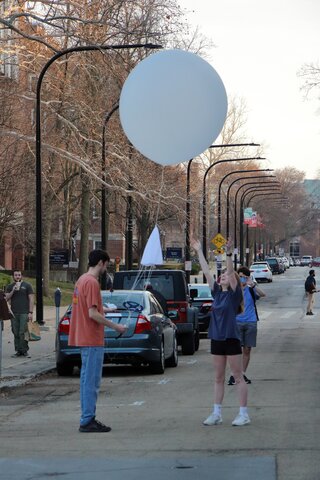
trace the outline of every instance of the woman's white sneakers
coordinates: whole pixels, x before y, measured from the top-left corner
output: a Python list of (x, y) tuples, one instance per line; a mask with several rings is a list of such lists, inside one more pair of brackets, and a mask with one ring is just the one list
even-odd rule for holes
[(246, 414), (241, 414), (239, 413), (232, 423), (233, 426), (242, 426), (250, 424), (250, 419), (248, 415)]
[[(213, 413), (211, 413), (211, 415), (205, 420), (203, 422), (204, 425), (209, 426), (217, 425), (221, 424), (223, 420), (222, 419), (221, 415)], [(248, 415), (238, 414), (236, 418), (233, 420), (232, 425), (235, 426), (242, 426), (247, 425), (251, 423), (250, 419)]]
[(203, 424), (207, 426), (217, 425), (222, 423), (222, 419), (221, 415), (213, 413), (211, 413), (211, 414), (207, 419), (203, 421)]

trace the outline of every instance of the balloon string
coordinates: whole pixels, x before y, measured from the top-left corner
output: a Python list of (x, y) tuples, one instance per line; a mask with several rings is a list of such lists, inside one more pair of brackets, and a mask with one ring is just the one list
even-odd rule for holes
[(161, 198), (162, 191), (164, 184), (164, 166), (162, 166), (162, 171), (160, 187), (159, 192), (159, 199), (158, 204), (156, 217), (155, 221), (155, 225), (159, 224), (158, 223), (158, 220), (160, 208)]

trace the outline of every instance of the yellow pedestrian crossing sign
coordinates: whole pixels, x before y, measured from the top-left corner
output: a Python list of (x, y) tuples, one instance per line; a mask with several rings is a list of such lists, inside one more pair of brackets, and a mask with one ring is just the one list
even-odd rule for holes
[(219, 233), (210, 241), (219, 249), (228, 242), (227, 241), (220, 233)]

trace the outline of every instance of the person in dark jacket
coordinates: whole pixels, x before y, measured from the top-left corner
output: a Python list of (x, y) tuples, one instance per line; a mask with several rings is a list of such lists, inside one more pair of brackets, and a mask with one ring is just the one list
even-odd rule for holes
[(317, 292), (316, 287), (315, 272), (314, 268), (309, 271), (309, 275), (307, 278), (305, 282), (305, 288), (308, 302), (306, 315), (314, 315), (313, 311), (312, 311), (314, 304), (315, 299), (314, 298), (314, 293), (316, 293)]
[(28, 351), (29, 349), (28, 342), (25, 337), (27, 330), (27, 322), (33, 320), (34, 292), (31, 284), (23, 280), (21, 271), (15, 270), (13, 273), (14, 282), (8, 285), (6, 289), (6, 298), (10, 303), (12, 312), (14, 316), (11, 321), (12, 332), (14, 336), (14, 340), (15, 354), (12, 355), (13, 357), (28, 356)]

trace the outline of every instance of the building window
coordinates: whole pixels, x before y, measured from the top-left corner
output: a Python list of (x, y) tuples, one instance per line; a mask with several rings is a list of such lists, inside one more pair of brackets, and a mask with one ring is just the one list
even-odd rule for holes
[(102, 242), (100, 241), (96, 241), (98, 240), (94, 241), (94, 249), (101, 249), (102, 247)]
[[(0, 75), (4, 76), (9, 78), (16, 79), (18, 75), (18, 70), (17, 57), (15, 53), (12, 53), (14, 45), (11, 39), (11, 31), (3, 26), (0, 29)], [(5, 15), (6, 11), (9, 7), (9, 1), (4, 1), (0, 3), (0, 15)], [(11, 50), (11, 54), (7, 52)], [(8, 51), (4, 50), (8, 48)]]
[(293, 257), (300, 257), (300, 243), (296, 241), (292, 242), (290, 242), (290, 256)]

